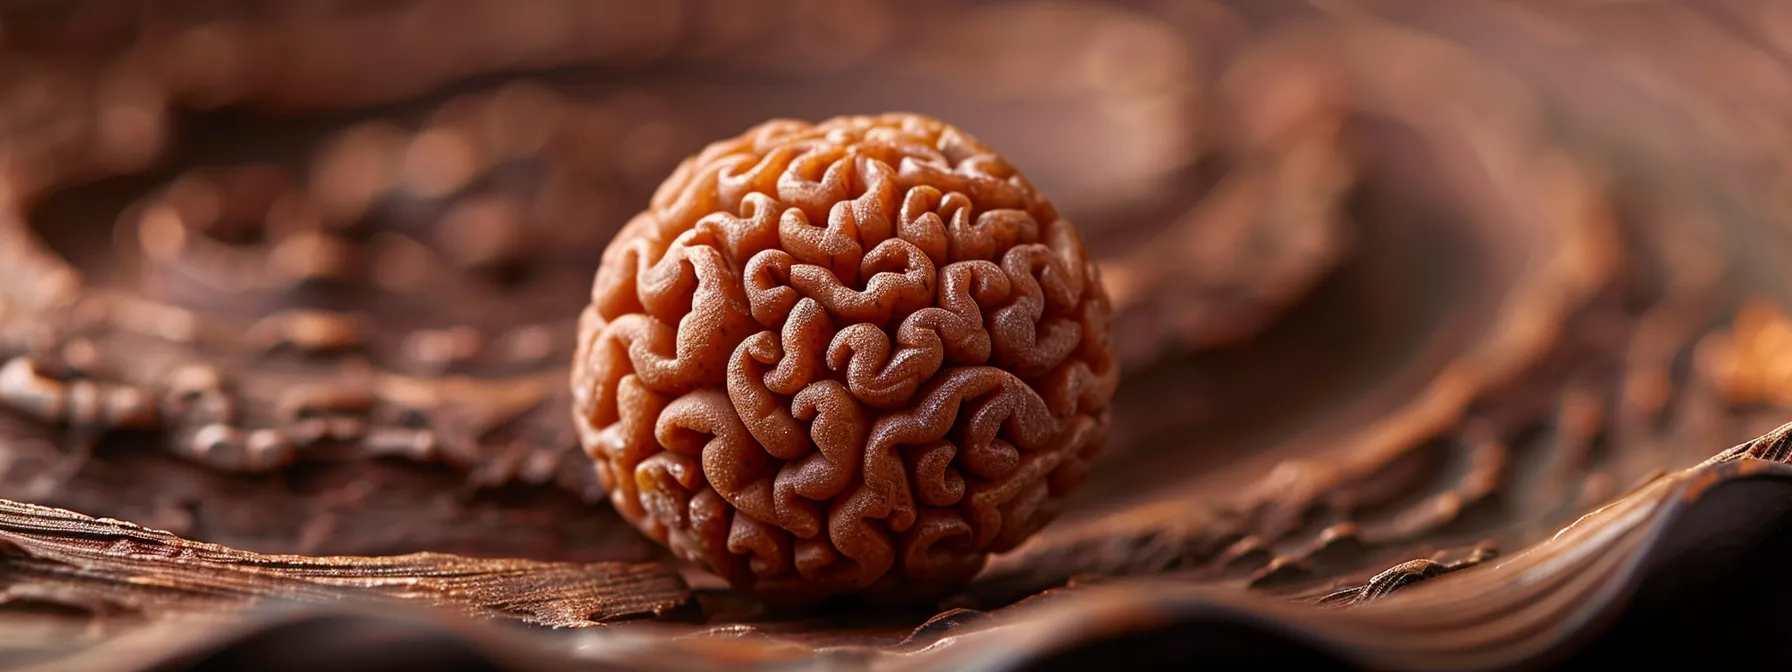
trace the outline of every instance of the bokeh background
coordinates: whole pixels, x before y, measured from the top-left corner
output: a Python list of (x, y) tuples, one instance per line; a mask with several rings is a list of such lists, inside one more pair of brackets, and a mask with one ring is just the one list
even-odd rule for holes
[[(1007, 155), (1082, 231), (1116, 305), (1123, 375), (1109, 447), (1065, 518), (992, 567), (973, 592), (974, 606), (993, 608), (1080, 577), (1153, 577), (1280, 599), (1323, 600), (1415, 557), (1460, 570), (1539, 544), (1584, 514), (1792, 419), (1788, 253), (1792, 248), (1792, 5), (1771, 0), (1650, 1), (1164, 0), (955, 2), (854, 0), (10, 1), (0, 2), (0, 359), (30, 358), (33, 374), (0, 386), (0, 496), (133, 520), (197, 539), (266, 552), (379, 555), (423, 550), (587, 561), (654, 557), (607, 509), (566, 419), (563, 379), (575, 321), (603, 247), (682, 157), (769, 118), (908, 111), (949, 120)], [(197, 361), (227, 376), (232, 423), (129, 432), (126, 409), (44, 405), (84, 381), (161, 390)], [(372, 410), (318, 400), (319, 417), (282, 410), (294, 382), (383, 374), (421, 382)], [(741, 606), (707, 604), (717, 620)]]

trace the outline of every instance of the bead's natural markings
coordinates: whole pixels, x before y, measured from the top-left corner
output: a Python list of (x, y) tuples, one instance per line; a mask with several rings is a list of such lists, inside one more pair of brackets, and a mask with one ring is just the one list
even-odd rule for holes
[(1108, 304), (1099, 275), (1072, 226), (1005, 159), (957, 128), (927, 117), (892, 114), (808, 123), (774, 120), (711, 146), (684, 162), (608, 248), (582, 322), (573, 378), (576, 421), (615, 506), (651, 536), (744, 589), (790, 599), (866, 591), (891, 597), (937, 595), (972, 578), (989, 554), (1012, 548), (1052, 518), (1102, 446), (1117, 375)]

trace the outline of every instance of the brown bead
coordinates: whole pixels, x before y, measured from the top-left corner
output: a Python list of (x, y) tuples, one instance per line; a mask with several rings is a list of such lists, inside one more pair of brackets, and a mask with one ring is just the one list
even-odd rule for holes
[(772, 120), (685, 161), (608, 247), (582, 324), (573, 377), (576, 421), (616, 507), (647, 534), (747, 591), (798, 600), (863, 591), (887, 598), (938, 596), (975, 576), (989, 555), (1017, 545), (1053, 517), (1105, 440), (1109, 403), (1117, 378), (1106, 294), (1076, 232), (1004, 158), (952, 126), (922, 116), (895, 114), (808, 123)]

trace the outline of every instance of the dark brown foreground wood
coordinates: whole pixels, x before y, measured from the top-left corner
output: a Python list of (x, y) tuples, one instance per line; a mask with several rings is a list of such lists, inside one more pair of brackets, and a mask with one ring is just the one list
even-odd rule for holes
[[(990, 669), (1173, 655), (1144, 643), (1226, 639), (1249, 661), (1291, 652), (1391, 670), (1542, 666), (1601, 636), (1655, 558), (1703, 558), (1735, 544), (1673, 543), (1688, 512), (1751, 481), (1784, 478), (1785, 441), (1751, 441), (1792, 419), (1792, 198), (1791, 6), (1775, 0), (1684, 2), (1123, 0), (1119, 2), (404, 0), (376, 3), (146, 3), (94, 0), (0, 7), (0, 497), (165, 528), (172, 538), (120, 526), (102, 536), (58, 537), (69, 514), (26, 509), (1, 560), (0, 657), (78, 669), (145, 669), (182, 648), (325, 641), (390, 618), (420, 619), (516, 668), (779, 666)], [(767, 119), (889, 110), (937, 115), (1003, 150), (1080, 230), (1112, 293), (1121, 368), (1108, 447), (1058, 521), (992, 563), (963, 593), (917, 609), (848, 604), (777, 613), (690, 571), (688, 601), (657, 554), (611, 510), (571, 427), (567, 383), (575, 325), (603, 246), (681, 157)], [(410, 595), (453, 608), (339, 613), (335, 607)], [(1702, 520), (1767, 525), (1786, 513), (1759, 500)], [(603, 628), (500, 627), (506, 616), (558, 624), (656, 613)], [(375, 556), (350, 585), (332, 583), (329, 556)]]
[[(247, 609), (219, 594), (274, 593), (289, 597), (398, 595), (478, 613), (499, 602), (426, 587), (442, 579), (443, 568), (482, 564), (445, 558), (350, 559), (249, 557), (225, 570), (182, 569), (185, 558), (246, 555), (174, 539), (120, 523), (27, 506), (8, 506), (10, 538), (24, 540), (47, 555), (77, 558), (86, 571), (32, 570), (44, 562), (10, 553), (1, 567), (25, 570), (9, 592), (73, 608), (108, 594), (133, 596), (163, 590), (163, 604), (185, 604), (156, 618), (124, 623), (93, 648), (0, 637), (10, 656), (34, 659), (55, 669), (138, 670), (214, 657), (275, 662), (289, 669), (365, 662), (383, 651), (369, 645), (343, 652), (288, 651), (259, 636), (324, 639), (372, 629), (414, 646), (454, 647), (445, 660), (523, 670), (638, 669), (644, 670), (781, 669), (804, 664), (897, 670), (1025, 668), (1105, 650), (1105, 656), (1150, 663), (1104, 647), (1109, 640), (1156, 646), (1179, 662), (1196, 662), (1189, 652), (1229, 650), (1199, 633), (1239, 626), (1277, 648), (1254, 654), (1258, 661), (1340, 662), (1380, 669), (1459, 670), (1528, 668), (1563, 656), (1589, 628), (1612, 619), (1650, 568), (1651, 555), (1683, 555), (1696, 549), (1665, 547), (1688, 513), (1728, 483), (1765, 478), (1792, 484), (1785, 446), (1792, 442), (1791, 424), (1694, 467), (1660, 477), (1522, 553), (1460, 573), (1462, 562), (1414, 561), (1381, 573), (1364, 585), (1307, 604), (1197, 586), (1169, 577), (1080, 583), (989, 612), (956, 609), (909, 630), (874, 631), (852, 623), (761, 622), (707, 625), (642, 622), (579, 632), (504, 629), (412, 611), (346, 605), (318, 608)], [(603, 607), (611, 615), (676, 603), (676, 581), (635, 576), (606, 582), (587, 566), (584, 576), (607, 592), (628, 585), (662, 594), (668, 601), (658, 606), (625, 597)], [(550, 607), (546, 614), (508, 605), (495, 609), (507, 615), (569, 625), (586, 621)], [(101, 541), (108, 536), (136, 540), (138, 547), (191, 549), (190, 553), (122, 559), (119, 552), (133, 543)], [(79, 630), (49, 628), (41, 618), (36, 629), (79, 641)], [(520, 578), (502, 588), (474, 590), (488, 597), (531, 583)], [(243, 589), (243, 585), (285, 583), (285, 590)], [(537, 563), (507, 562), (513, 569), (542, 569)], [(435, 661), (439, 650), (414, 652)], [(549, 591), (548, 603), (570, 601)]]
[(5, 601), (60, 605), (104, 617), (159, 618), (187, 612), (242, 608), (263, 602), (329, 603), (374, 598), (400, 599), (483, 618), (507, 618), (549, 627), (581, 627), (601, 622), (664, 615), (686, 603), (690, 592), (674, 570), (663, 563), (557, 563), (522, 560), (468, 558), (434, 553), (381, 557), (265, 555), (184, 539), (127, 522), (87, 516), (64, 510), (0, 500), (0, 581)]

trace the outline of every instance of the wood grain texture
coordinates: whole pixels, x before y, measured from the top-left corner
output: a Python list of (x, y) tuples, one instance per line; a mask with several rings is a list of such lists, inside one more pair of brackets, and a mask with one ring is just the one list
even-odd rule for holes
[[(118, 670), (198, 649), (248, 654), (290, 641), (420, 619), (442, 637), (518, 669), (742, 664), (914, 669), (1016, 669), (1235, 649), (1258, 658), (1403, 669), (1538, 667), (1590, 650), (1644, 590), (1678, 558), (1707, 556), (1687, 527), (1773, 523), (1784, 515), (1753, 483), (1785, 481), (1785, 422), (1792, 417), (1785, 135), (1792, 90), (1786, 8), (1763, 0), (1627, 3), (1549, 2), (853, 2), (827, 13), (806, 2), (686, 0), (635, 12), (627, 3), (533, 3), (499, 21), (477, 0), (319, 9), (296, 23), (275, 7), (144, 12), (124, 1), (7, 11), (0, 105), (0, 497), (167, 528), (175, 537), (121, 535), (126, 548), (240, 548), (244, 557), (374, 556), (395, 566), (540, 567), (544, 584), (574, 591), (586, 566), (647, 580), (682, 571), (692, 590), (638, 603), (547, 595), (513, 602), (431, 575), (418, 595), (459, 605), (442, 612), (335, 611), (341, 595), (391, 598), (392, 586), (325, 584), (298, 558), (278, 585), (323, 611), (237, 611), (267, 594), (237, 585), (273, 568), (206, 563), (190, 594), (122, 578), (179, 583), (185, 558), (105, 560), (93, 543), (39, 535), (3, 557), (25, 569), (52, 551), (103, 569), (46, 559), (9, 593), (0, 648), (77, 666), (129, 650)], [(963, 593), (916, 610), (831, 604), (816, 612), (780, 613), (661, 558), (612, 511), (569, 422), (566, 362), (600, 248), (681, 157), (767, 119), (906, 109), (945, 118), (1006, 152), (1079, 228), (1112, 293), (1122, 372), (1106, 451), (1060, 519), (991, 564)], [(661, 617), (572, 633), (464, 622), (491, 613), (557, 623), (681, 604)], [(157, 615), (116, 620), (135, 600)]]
[[(417, 612), (345, 609), (230, 612), (241, 622), (206, 634), (220, 622), (202, 610), (128, 629), (114, 640), (118, 651), (135, 651), (131, 664), (108, 663), (107, 669), (135, 669), (202, 651), (227, 650), (248, 633), (292, 631), (295, 638), (318, 622), (346, 627), (423, 628), (470, 644), (482, 659), (518, 669), (785, 669), (797, 662), (889, 669), (1013, 669), (1071, 657), (1120, 637), (1146, 641), (1162, 637), (1189, 651), (1219, 651), (1219, 647), (1187, 633), (1233, 623), (1284, 641), (1280, 646), (1317, 650), (1334, 660), (1379, 669), (1457, 670), (1526, 668), (1558, 656), (1589, 627), (1619, 612), (1648, 569), (1652, 555), (1702, 499), (1740, 479), (1768, 479), (1792, 483), (1792, 470), (1774, 456), (1792, 433), (1792, 424), (1718, 455), (1697, 467), (1669, 474), (1582, 519), (1548, 541), (1508, 558), (1462, 572), (1463, 561), (1417, 561), (1383, 571), (1344, 601), (1330, 595), (1318, 605), (1260, 598), (1163, 577), (1088, 583), (1050, 591), (989, 613), (960, 609), (943, 613), (908, 632), (869, 637), (836, 624), (832, 635), (776, 623), (705, 625), (646, 622), (578, 633), (497, 630)], [(370, 587), (396, 578), (362, 578), (326, 579), (328, 584)], [(94, 653), (76, 653), (62, 660), (72, 666), (103, 661)], [(73, 527), (91, 527), (90, 520), (64, 513), (45, 517), (78, 521)], [(366, 573), (373, 565), (338, 558), (355, 572)], [(93, 546), (64, 540), (56, 548)]]
[(376, 597), (413, 601), (482, 618), (507, 618), (549, 627), (581, 627), (604, 621), (664, 615), (688, 600), (688, 590), (675, 572), (662, 563), (563, 563), (469, 558), (433, 553), (377, 557), (265, 555), (185, 539), (123, 521), (91, 517), (64, 510), (0, 500), (0, 534), (7, 599), (49, 601), (86, 608), (95, 614), (155, 618), (188, 611), (245, 607), (260, 602), (325, 603)]

